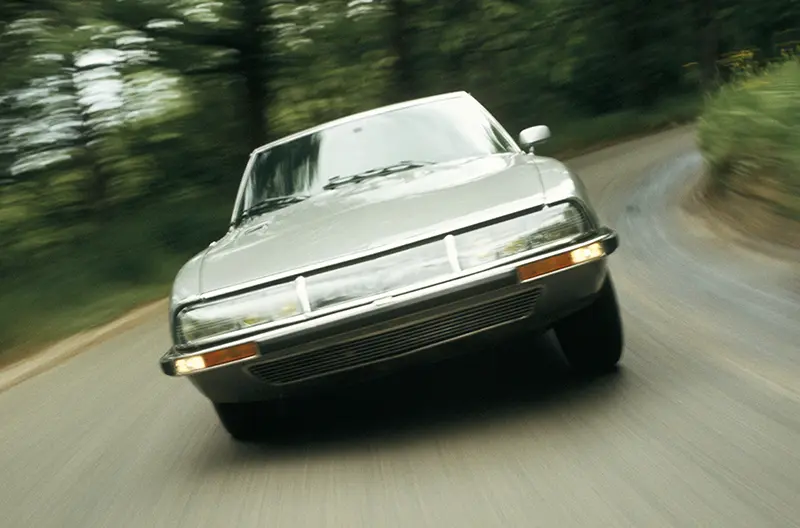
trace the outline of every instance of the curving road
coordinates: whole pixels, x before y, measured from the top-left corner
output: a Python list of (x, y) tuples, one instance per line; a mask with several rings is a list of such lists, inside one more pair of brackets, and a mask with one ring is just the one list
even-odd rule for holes
[(163, 318), (152, 319), (0, 395), (0, 526), (9, 528), (168, 527), (521, 527), (800, 527), (800, 260), (778, 260), (739, 247), (680, 206), (701, 164), (690, 129), (679, 129), (572, 160), (605, 220), (620, 231), (622, 247), (611, 259), (626, 322), (627, 347), (620, 372), (586, 384), (571, 380), (550, 339), (479, 352), (490, 364), (476, 356), (406, 374), (330, 399), (299, 404), (280, 442), (253, 446), (235, 444), (221, 429), (210, 406), (187, 383), (162, 376), (155, 361), (169, 343)]

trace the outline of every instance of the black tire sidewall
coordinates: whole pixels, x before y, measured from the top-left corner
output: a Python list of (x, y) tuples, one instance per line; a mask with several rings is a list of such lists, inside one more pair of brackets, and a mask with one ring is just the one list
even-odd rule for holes
[(594, 373), (612, 369), (620, 360), (624, 346), (622, 323), (612, 276), (608, 273), (593, 303), (557, 322), (554, 326), (554, 330), (566, 358), (574, 370), (590, 373)]

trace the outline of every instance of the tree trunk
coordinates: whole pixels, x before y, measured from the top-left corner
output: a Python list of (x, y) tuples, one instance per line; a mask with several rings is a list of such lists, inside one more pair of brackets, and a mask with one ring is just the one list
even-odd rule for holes
[(267, 112), (272, 98), (267, 79), (270, 53), (270, 35), (265, 35), (270, 18), (268, 3), (257, 0), (240, 0), (242, 9), (242, 33), (241, 44), (239, 48), (239, 68), (244, 81), (245, 96), (244, 101), (244, 121), (247, 125), (247, 135), (248, 147), (254, 149), (266, 143), (268, 139), (268, 119)]
[(406, 0), (390, 0), (389, 34), (391, 50), (395, 58), (391, 73), (391, 102), (395, 102), (415, 98), (418, 94), (417, 78), (414, 66), (412, 39), (413, 29), (411, 25), (412, 9)]
[[(463, 90), (468, 90), (467, 61), (470, 54), (474, 52), (475, 44), (468, 42), (463, 42), (459, 48), (450, 52), (445, 58), (445, 67), (443, 85), (452, 91)], [(479, 7), (475, 0), (451, 0), (445, 7), (443, 24), (451, 25), (468, 24), (472, 16)]]
[(699, 4), (698, 30), (699, 66), (701, 78), (701, 85), (703, 90), (707, 91), (712, 89), (717, 79), (717, 73), (716, 62), (718, 58), (719, 48), (719, 23), (717, 17), (715, 0), (702, 0)]

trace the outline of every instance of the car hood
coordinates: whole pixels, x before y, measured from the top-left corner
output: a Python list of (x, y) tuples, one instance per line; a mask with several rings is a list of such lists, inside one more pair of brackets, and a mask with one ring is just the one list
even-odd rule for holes
[(494, 207), (528, 198), (533, 206), (544, 203), (545, 195), (538, 167), (543, 160), (522, 154), (503, 154), (425, 167), (347, 185), (321, 193), (305, 201), (254, 218), (231, 232), (206, 251), (199, 270), (199, 293), (233, 286), (245, 282), (401, 241), (433, 229), (442, 224)]

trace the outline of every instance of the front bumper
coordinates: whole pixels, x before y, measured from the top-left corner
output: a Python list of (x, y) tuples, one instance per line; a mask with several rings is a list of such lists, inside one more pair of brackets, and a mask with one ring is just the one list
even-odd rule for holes
[[(356, 374), (360, 376), (385, 372), (411, 362), (435, 360), (454, 351), (453, 343), (468, 337), (486, 336), (504, 330), (546, 328), (560, 318), (590, 303), (602, 285), (607, 272), (605, 258), (618, 248), (617, 234), (605, 227), (598, 235), (567, 248), (527, 258), (391, 299), (391, 302), (359, 307), (293, 325), (287, 328), (241, 339), (192, 353), (201, 354), (246, 343), (257, 343), (258, 356), (196, 371), (187, 377), (206, 397), (215, 402), (241, 402), (274, 399), (289, 393)], [(520, 266), (550, 258), (593, 243), (601, 243), (605, 253), (603, 257), (555, 271), (524, 282), (518, 279), (517, 270)], [(188, 355), (172, 349), (159, 361), (164, 374), (176, 376), (175, 361)]]

